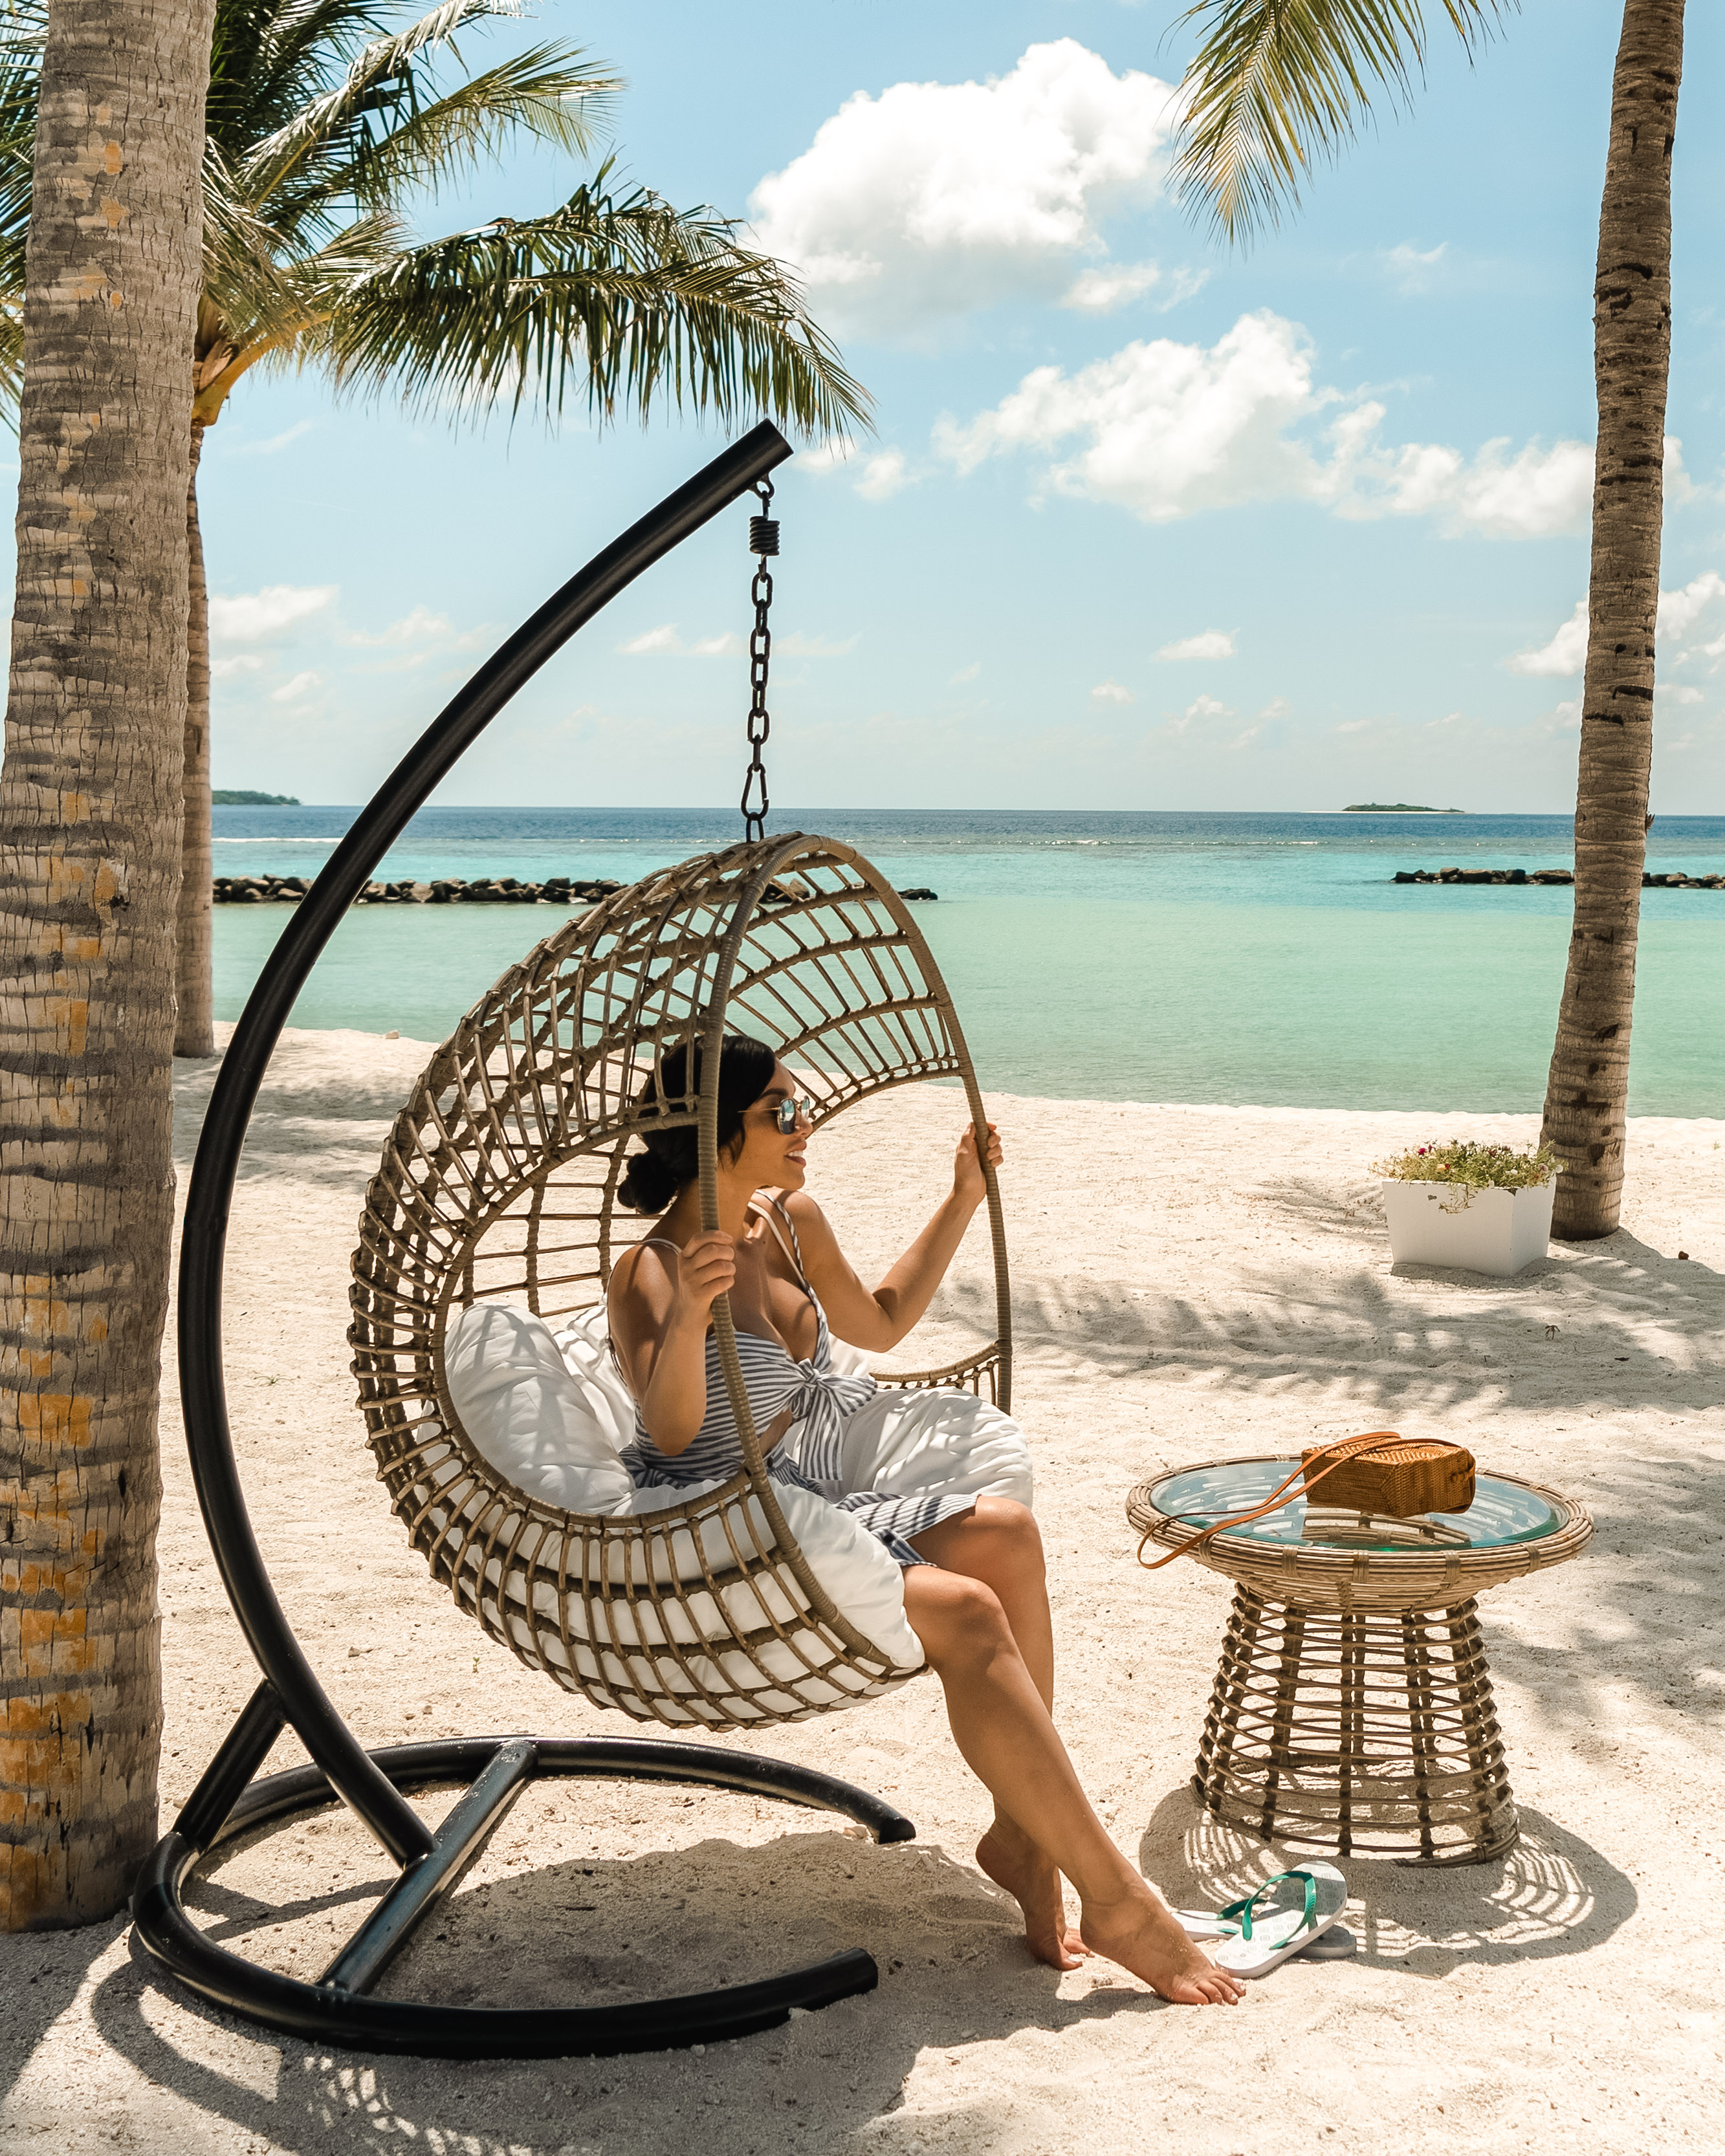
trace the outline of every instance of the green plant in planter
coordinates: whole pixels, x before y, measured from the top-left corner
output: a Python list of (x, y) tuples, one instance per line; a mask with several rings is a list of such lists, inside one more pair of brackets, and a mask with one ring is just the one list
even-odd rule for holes
[(1546, 1185), (1562, 1171), (1563, 1164), (1550, 1145), (1520, 1149), (1457, 1139), (1415, 1147), (1402, 1154), (1372, 1164), (1373, 1173), (1390, 1179), (1447, 1183), (1455, 1190), (1459, 1202), (1439, 1201), (1443, 1211), (1453, 1213), (1468, 1209), (1475, 1191), (1488, 1188), (1520, 1189)]

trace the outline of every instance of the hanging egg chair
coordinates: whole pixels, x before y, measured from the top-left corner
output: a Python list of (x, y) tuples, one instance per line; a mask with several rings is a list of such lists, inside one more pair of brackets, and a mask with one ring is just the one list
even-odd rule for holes
[[(650, 876), (570, 921), (504, 976), (434, 1056), (396, 1121), (369, 1190), (353, 1264), (353, 1365), (378, 1471), (414, 1544), (461, 1605), (524, 1662), (602, 1707), (672, 1724), (786, 1722), (879, 1694), (921, 1667), (921, 1650), (904, 1622), (899, 1568), (853, 1522), (817, 1498), (769, 1479), (723, 1298), (713, 1311), (722, 1370), (744, 1444), (744, 1471), (697, 1496), (641, 1498), (595, 1445), (582, 1510), (549, 1504), (510, 1480), (469, 1425), (497, 1402), (498, 1386), (480, 1384), (465, 1423), (449, 1344), (465, 1313), (486, 1302), (520, 1303), (553, 1326), (597, 1423), (619, 1383), (607, 1368), (603, 1296), (616, 1259), (652, 1224), (618, 1208), (616, 1191), (631, 1143), (648, 1128), (699, 1127), (703, 1218), (717, 1225), (714, 1171), (719, 1038), (738, 1030), (769, 1042), (812, 1096), (817, 1127), (885, 1089), (927, 1079), (959, 1081), (979, 1128), (983, 1105), (951, 1002), (922, 934), (893, 887), (850, 847), (793, 834), (744, 843)], [(1010, 1404), (1010, 1312), (999, 1190), (986, 1169), (997, 1333), (991, 1344), (949, 1367), (884, 1378), (912, 1388), (961, 1387)], [(642, 1081), (688, 1040), (701, 1040), (700, 1093), (641, 1101)], [(967, 1486), (1017, 1495), (1019, 1486), (985, 1430)], [(832, 1573), (801, 1543), (819, 1537)]]
[[(494, 1637), (560, 1685), (641, 1721), (739, 1727), (791, 1719), (879, 1693), (915, 1671), (920, 1651), (887, 1594), (855, 1592), (837, 1549), (814, 1547), (829, 1507), (766, 1476), (723, 1298), (713, 1308), (723, 1374), (742, 1440), (744, 1471), (710, 1489), (555, 1502), (488, 1456), (453, 1353), (497, 1314), (518, 1327), (559, 1326), (549, 1352), (565, 1383), (581, 1366), (600, 1384), (604, 1289), (618, 1255), (646, 1224), (616, 1212), (616, 1186), (631, 1138), (648, 1124), (638, 1096), (672, 1045), (746, 1026), (796, 1067), (823, 1122), (885, 1088), (925, 1078), (959, 1082), (980, 1123), (976, 1078), (940, 974), (901, 900), (847, 846), (800, 836), (764, 838), (767, 554), (776, 551), (776, 526), (751, 520), (756, 576), (747, 842), (648, 879), (559, 930), (505, 976), (437, 1052), (396, 1122), (367, 1200), (353, 1269), (352, 1341), (368, 1435), (395, 1511), (433, 1569)], [(188, 1193), (178, 1292), (180, 1391), (194, 1486), (222, 1582), (261, 1673), (257, 1688), (137, 1880), (131, 1902), (140, 1943), (175, 1979), (226, 2010), (319, 2045), (448, 2057), (524, 2057), (650, 2050), (732, 2039), (875, 1986), (876, 1963), (857, 1948), (761, 1980), (614, 2005), (478, 2006), (375, 1994), (375, 1986), (533, 1781), (600, 1777), (719, 1789), (839, 1813), (879, 1842), (911, 1839), (914, 1825), (884, 1801), (816, 1768), (662, 1735), (466, 1737), (363, 1747), (323, 1691), (273, 1589), (247, 1511), (225, 1405), (220, 1314), (228, 1214), (250, 1116), (275, 1047), (322, 950), (416, 810), (521, 687), (613, 596), (750, 489), (765, 506), (789, 444), (763, 423), (600, 553), (500, 646), (427, 730), (362, 812), (287, 924), (246, 1003), (210, 1096)], [(192, 1920), (183, 1896), (197, 1868), (235, 1843), (340, 1804), (362, 1821), (399, 1867), (389, 1887), (315, 1980), (260, 1966)], [(960, 1363), (888, 1381), (1010, 1399), (1010, 1343), (1000, 1203), (989, 1174), (998, 1337)], [(705, 1053), (700, 1092), (656, 1103), (653, 1122), (698, 1127), (703, 1220), (714, 1227), (718, 1053)], [(291, 1727), (310, 1763), (260, 1774), (275, 1740)], [(449, 1786), (461, 1793), (435, 1828), (409, 1799)], [(966, 1487), (1012, 1486), (1012, 1466), (977, 1458)], [(876, 1584), (899, 1570), (872, 1542)]]

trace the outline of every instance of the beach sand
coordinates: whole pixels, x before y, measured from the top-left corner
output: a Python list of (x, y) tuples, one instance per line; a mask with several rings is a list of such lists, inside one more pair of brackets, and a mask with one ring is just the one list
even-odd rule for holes
[[(832, 1770), (885, 1794), (918, 1823), (914, 1843), (878, 1850), (822, 1815), (680, 1790), (569, 1783), (529, 1794), (385, 1989), (472, 2002), (610, 2000), (763, 1974), (860, 1944), (881, 1964), (876, 1992), (705, 2053), (489, 2065), (340, 2056), (249, 2028), (177, 1992), (129, 1943), (125, 1923), (0, 1940), (3, 2149), (349, 2153), (399, 2146), (453, 2156), (1130, 2149), (1168, 2142), (1197, 2152), (1717, 2148), (1724, 2014), (1720, 1980), (1725, 1450), (1725, 1122), (1636, 1122), (1623, 1229), (1503, 1281), (1391, 1268), (1370, 1162), (1434, 1132), (1528, 1138), (1534, 1119), (996, 1100), (1018, 1332), (1016, 1407), (1035, 1455), (1060, 1658), (1059, 1717), (1086, 1784), (1118, 1841), (1177, 1903), (1227, 1899), (1277, 1866), (1273, 1852), (1207, 1822), (1187, 1786), (1228, 1601), (1227, 1583), (1192, 1565), (1139, 1571), (1123, 1497), (1158, 1468), (1384, 1424), (1461, 1440), (1490, 1467), (1553, 1483), (1592, 1507), (1599, 1533), (1578, 1562), (1493, 1591), (1480, 1605), (1524, 1835), (1506, 1860), (1444, 1872), (1349, 1859), (1353, 1960), (1286, 1964), (1232, 2010), (1172, 2008), (1105, 1964), (1059, 1977), (1023, 1953), (1011, 1907), (971, 1861), (988, 1807), (952, 1748), (931, 1677), (865, 1708), (737, 1743)], [(359, 1033), (288, 1034), (261, 1101), (234, 1209), (226, 1300), (229, 1397), (253, 1517), (279, 1592), (323, 1683), (368, 1743), (456, 1732), (629, 1731), (517, 1666), (429, 1582), (374, 1481), (346, 1363), (348, 1260), (362, 1188), (425, 1046)], [(256, 1681), (197, 1517), (170, 1385), (163, 1416), (164, 1826)], [(193, 1897), (215, 1933), (278, 1968), (313, 1973), (390, 1872), (363, 1831), (334, 1813), (232, 1856)], [(961, 1116), (956, 1094), (926, 1087), (861, 1107), (815, 1147), (811, 1179), (864, 1271), (896, 1255), (937, 1196)], [(989, 1307), (985, 1235), (974, 1229), (917, 1350), (927, 1360), (981, 1337)], [(215, 1066), (180, 1070), (182, 1182)]]

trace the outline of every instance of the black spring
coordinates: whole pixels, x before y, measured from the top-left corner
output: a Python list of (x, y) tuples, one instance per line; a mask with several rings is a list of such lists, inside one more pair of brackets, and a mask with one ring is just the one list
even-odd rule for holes
[(749, 551), (758, 556), (776, 557), (779, 552), (780, 521), (776, 518), (756, 515), (749, 519)]

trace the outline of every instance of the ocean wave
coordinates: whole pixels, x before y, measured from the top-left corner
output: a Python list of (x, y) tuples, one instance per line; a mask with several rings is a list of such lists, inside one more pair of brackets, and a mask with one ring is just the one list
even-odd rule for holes
[(332, 847), (342, 843), (340, 837), (310, 837), (301, 834), (235, 837), (214, 836), (212, 840), (212, 844), (251, 845), (295, 845), (299, 844)]

